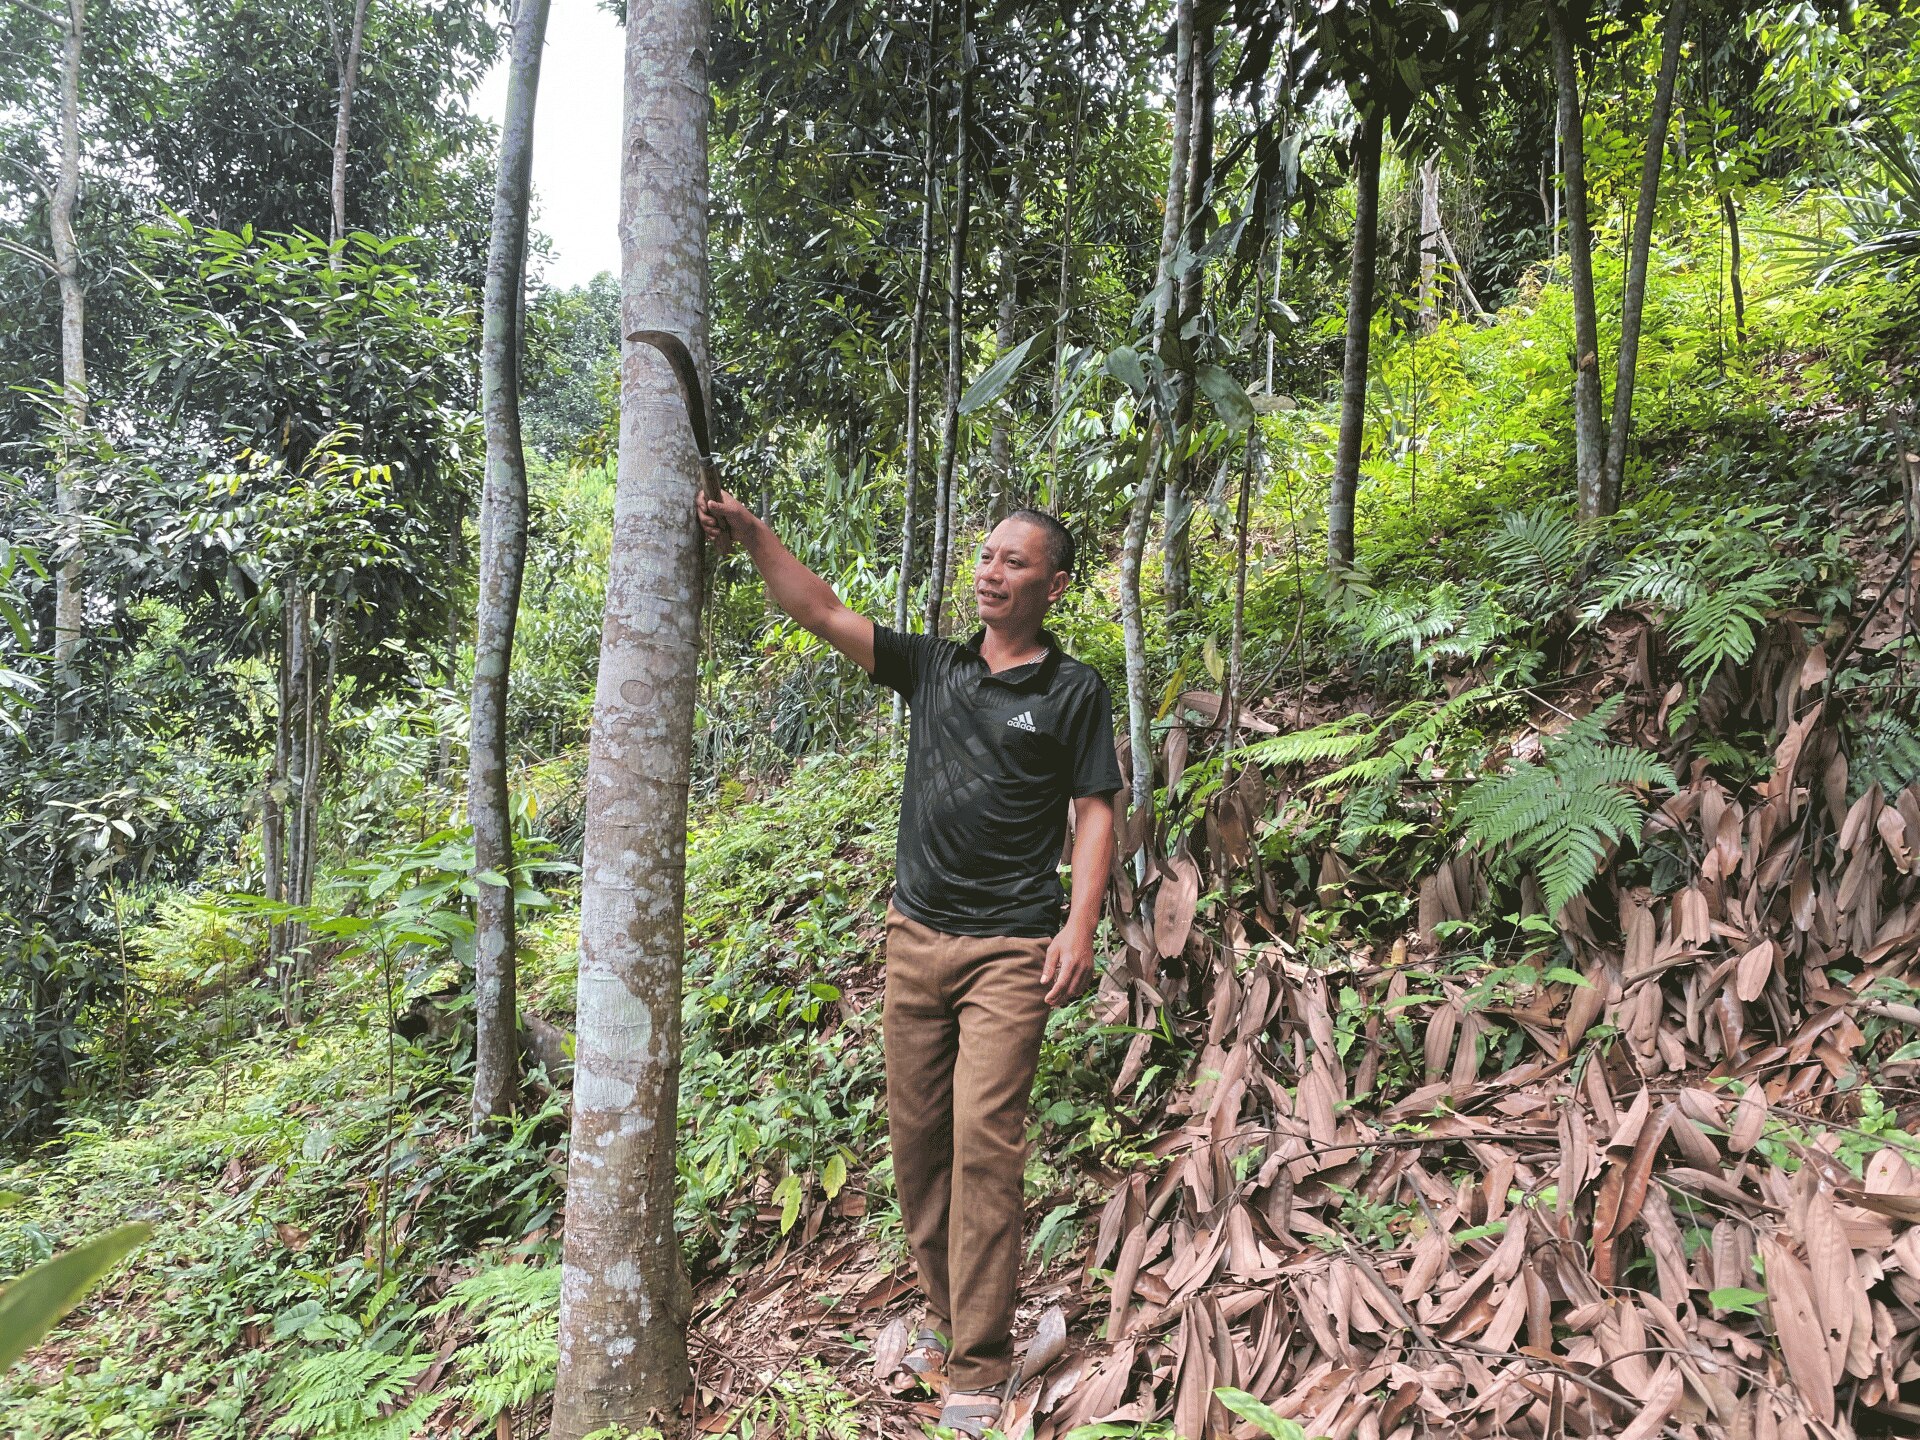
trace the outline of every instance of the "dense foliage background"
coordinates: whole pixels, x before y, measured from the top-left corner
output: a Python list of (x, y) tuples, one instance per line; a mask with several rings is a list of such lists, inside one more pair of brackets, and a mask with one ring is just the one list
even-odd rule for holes
[[(1614, 514), (1582, 514), (1576, 489), (1577, 284), (1548, 35), (1529, 6), (1181, 2), (1206, 81), (1207, 143), (1168, 227), (1177, 7), (998, 6), (888, 2), (714, 5), (712, 285), (715, 407), (728, 482), (859, 610), (965, 628), (969, 547), (1016, 502), (1062, 513), (1088, 557), (1054, 627), (1148, 729), (1152, 821), (1135, 808), (1104, 989), (1056, 1018), (1036, 1095), (1033, 1261), (1113, 1277), (1099, 1209), (1191, 1110), (1222, 950), (1272, 941), (1340, 1038), (1341, 1102), (1384, 1112), (1435, 1078), (1502, 1074), (1543, 1055), (1631, 1080), (1745, 1094), (1750, 1059), (1838, 1003), (1855, 1038), (1790, 1095), (1827, 1107), (1767, 1133), (1783, 1176), (1823, 1142), (1856, 1180), (1882, 1144), (1916, 1166), (1913, 797), (1920, 775), (1913, 554), (1920, 503), (1920, 12), (1907, 2), (1561, 10), (1578, 68), (1602, 392), (1612, 394), (1647, 129), (1670, 25), (1683, 39), (1653, 218), (1625, 482)], [(0, 1275), (126, 1218), (157, 1230), (115, 1293), (4, 1381), (14, 1435), (408, 1435), (535, 1418), (551, 1385), (566, 1095), (558, 1056), (505, 1130), (467, 1133), (474, 867), (464, 790), (480, 463), (477, 345), (495, 136), (468, 108), (503, 16), (483, 0), (374, 0), (348, 158), (348, 234), (328, 238), (341, 7), (141, 0), (87, 10), (75, 233), (85, 300), (85, 423), (63, 393), (53, 238), (62, 16), (15, 4), (0, 26), (0, 1165)], [(680, 1164), (683, 1248), (707, 1297), (836, 1233), (899, 1258), (879, 1088), (873, 946), (888, 879), (898, 731), (873, 686), (778, 614), (738, 557), (712, 567), (703, 615)], [(528, 567), (509, 697), (525, 1012), (563, 1033), (572, 1018), (582, 787), (616, 479), (619, 285), (528, 294), (525, 425), (534, 460)], [(850, 1433), (857, 1338), (735, 1400), (728, 1433)], [(1356, 1170), (1299, 1193), (1330, 1233), (1389, 1254), (1434, 1218)], [(1913, 1315), (1873, 1292), (1885, 1371), (1835, 1364), (1863, 1430), (1914, 1416)], [(1781, 774), (1804, 847), (1749, 894), (1703, 858), (1763, 805)], [(1782, 1347), (1764, 1271), (1750, 1266), (1693, 1307)], [(1343, 373), (1358, 447), (1351, 562), (1329, 554), (1328, 495), (1339, 487)], [(1371, 302), (1349, 314), (1369, 126), (1381, 131)], [(1139, 1353), (1149, 1406), (1108, 1434), (1186, 1424), (1175, 1361)], [(1679, 936), (1651, 987), (1628, 965), (1635, 904)], [(78, 574), (84, 639), (56, 656), (56, 576)], [(1685, 1265), (1718, 1243), (1706, 1211), (1682, 1217)], [(1430, 1162), (1445, 1186), (1486, 1174), (1479, 1153)], [(1121, 612), (1129, 583), (1143, 596), (1135, 671)], [(1550, 1052), (1583, 987), (1604, 1005)], [(1736, 982), (1745, 1019), (1702, 1019)], [(1619, 1262), (1652, 1287), (1653, 1241)], [(1230, 687), (1249, 718), (1215, 724)]]

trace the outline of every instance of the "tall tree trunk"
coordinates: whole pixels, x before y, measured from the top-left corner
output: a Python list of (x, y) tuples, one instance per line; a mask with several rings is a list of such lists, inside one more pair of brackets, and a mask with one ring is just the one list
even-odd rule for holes
[[(79, 130), (78, 97), (85, 18), (85, 0), (68, 0), (68, 23), (63, 40), (61, 79), (60, 169), (49, 210), (52, 250), (61, 308), (61, 343), (63, 410), (55, 505), (62, 516), (73, 516), (79, 510), (74, 484), (74, 450), (87, 423), (89, 399), (85, 355), (85, 300), (73, 220), (79, 189)], [(73, 661), (83, 630), (81, 563), (76, 545), (55, 571), (54, 661), (60, 694), (56, 701), (54, 733), (56, 743), (65, 743), (77, 733), (73, 696), (79, 684)]]
[(1662, 56), (1649, 122), (1622, 300), (1621, 334), (1616, 359), (1616, 379), (1599, 506), (1600, 514), (1612, 514), (1618, 507), (1622, 493), (1627, 443), (1632, 427), (1632, 408), (1652, 232), (1686, 14), (1686, 0), (1673, 0), (1664, 21)]
[[(1182, 342), (1175, 447), (1165, 487), (1162, 537), (1164, 600), (1168, 613), (1176, 613), (1185, 607), (1190, 586), (1189, 538), (1193, 506), (1189, 498), (1191, 467), (1189, 443), (1195, 399), (1195, 357), (1190, 347)], [(1184, 249), (1191, 256), (1205, 244), (1212, 216), (1208, 191), (1213, 155), (1213, 123), (1212, 26), (1197, 26), (1190, 57), (1191, 106), (1183, 212)], [(1204, 302), (1204, 273), (1194, 264), (1181, 279), (1178, 312), (1180, 326), (1201, 313)]]
[(959, 70), (955, 146), (955, 211), (951, 221), (947, 315), (947, 356), (941, 444), (935, 488), (935, 532), (930, 567), (931, 584), (927, 609), (927, 632), (937, 635), (942, 631), (947, 591), (951, 585), (960, 396), (964, 358), (964, 278), (970, 202), (970, 129), (972, 88), (971, 39), (971, 0), (959, 0), (959, 22), (956, 53)]
[(506, 112), (502, 129), (483, 302), (482, 371), (486, 461), (481, 507), (475, 651), (471, 695), (469, 814), (473, 830), (476, 873), (492, 872), (499, 880), (478, 879), (475, 913), (475, 1067), (471, 1109), (474, 1128), (514, 1111), (519, 1087), (514, 863), (506, 736), (511, 659), (527, 546), (528, 484), (520, 424), (519, 375), (523, 338), (521, 322), (536, 101), (549, 0), (519, 0), (513, 20)]
[(1557, 91), (1557, 130), (1562, 155), (1575, 342), (1573, 357), (1577, 496), (1580, 516), (1590, 519), (1605, 514), (1604, 487), (1607, 442), (1598, 354), (1597, 312), (1592, 271), (1592, 248), (1584, 170), (1582, 114), (1579, 73), (1569, 21), (1558, 2), (1547, 5)]
[(1163, 222), (1155, 285), (1155, 305), (1152, 338), (1154, 349), (1164, 355), (1164, 339), (1169, 319), (1178, 313), (1174, 263), (1185, 218), (1192, 115), (1192, 78), (1194, 43), (1193, 0), (1175, 0), (1173, 23), (1176, 46), (1172, 88), (1174, 107), (1171, 123), (1168, 179), (1163, 206)]
[[(1249, 428), (1236, 507), (1234, 594), (1223, 711), (1224, 749), (1230, 757), (1238, 740), (1238, 716), (1244, 684), (1243, 663), (1246, 578), (1249, 542), (1250, 497), (1256, 464), (1261, 461), (1261, 432), (1257, 422)], [(1232, 778), (1232, 763), (1230, 758), (1223, 765), (1227, 782)]]
[(1346, 318), (1340, 424), (1328, 505), (1329, 562), (1338, 569), (1351, 566), (1354, 559), (1354, 518), (1363, 435), (1378, 234), (1378, 203), (1383, 117), (1375, 106), (1363, 116), (1355, 157), (1356, 206)]
[[(1141, 574), (1154, 500), (1158, 490), (1162, 435), (1174, 417), (1147, 411), (1148, 432), (1121, 550), (1120, 585), (1131, 767), (1127, 837), (1132, 847), (1137, 877), (1144, 874), (1145, 846), (1151, 821), (1154, 769), (1151, 742), (1151, 702), (1145, 640)], [(1171, 348), (1167, 342), (1168, 321), (1179, 309), (1174, 265), (1185, 208), (1192, 111), (1192, 67), (1194, 40), (1192, 0), (1176, 0), (1174, 18), (1176, 49), (1172, 85), (1174, 100), (1162, 236), (1156, 274), (1153, 344), (1164, 365)]]
[(1059, 474), (1060, 412), (1065, 388), (1071, 293), (1071, 262), (1075, 191), (1077, 186), (1086, 95), (1085, 81), (1080, 83), (1063, 192), (1059, 239), (1056, 311), (1054, 330), (1054, 358), (1049, 407), (1053, 416), (1048, 471), (1049, 505), (1060, 509), (1064, 504)]
[[(284, 876), (282, 898), (291, 907), (305, 904), (300, 882), (305, 868), (305, 799), (309, 773), (307, 688), (310, 672), (309, 649), (308, 598), (298, 580), (289, 580), (284, 591), (284, 684), (279, 725), (284, 731), (285, 768), (282, 776), (284, 831)], [(299, 1023), (301, 1007), (299, 952), (303, 928), (297, 920), (283, 922), (278, 952), (284, 1021), (290, 1026)]]
[[(936, 134), (933, 97), (937, 50), (939, 9), (936, 2), (929, 11), (928, 57), (923, 100), (922, 202), (917, 273), (911, 309), (907, 366), (904, 463), (905, 492), (900, 567), (895, 596), (894, 628), (904, 633), (908, 628), (919, 519), (921, 453), (920, 448), (923, 355), (932, 261)], [(895, 695), (896, 724), (904, 717), (904, 702)]]
[[(343, 48), (336, 33), (335, 41), (339, 83), (330, 180), (331, 218), (330, 238), (337, 242), (346, 235), (346, 186), (349, 150), (350, 120), (360, 61), (368, 0), (355, 0), (350, 33)], [(340, 259), (336, 254), (332, 262), (335, 268), (339, 267)]]
[[(624, 347), (619, 473), (588, 773), (572, 1122), (557, 1374), (551, 1435), (570, 1440), (611, 1424), (641, 1429), (651, 1412), (670, 1413), (686, 1390), (688, 1288), (674, 1226), (677, 1096), (680, 1059), (687, 795), (698, 662), (701, 555), (694, 506), (700, 468), (681, 398), (667, 364), (649, 344)], [(685, 338), (703, 375), (707, 364), (707, 149), (709, 37), (707, 0), (631, 0), (627, 30), (622, 196), (623, 330), (666, 330)]]
[[(1015, 260), (1021, 235), (1024, 199), (1021, 173), (1017, 161), (1010, 174), (1007, 205), (997, 277), (999, 291), (996, 324), (996, 355), (1004, 355), (1015, 343), (1017, 313), (1016, 272)], [(989, 527), (998, 523), (1012, 507), (1015, 485), (1012, 439), (1008, 404), (995, 405), (989, 445), (990, 490), (986, 516)]]
[(1736, 344), (1744, 349), (1747, 341), (1743, 287), (1741, 277), (1741, 237), (1737, 205), (1731, 189), (1723, 190), (1720, 198), (1721, 208), (1727, 229), (1730, 293), (1733, 306)]
[(1437, 328), (1439, 304), (1438, 293), (1438, 253), (1440, 221), (1438, 161), (1436, 156), (1428, 156), (1420, 168), (1421, 195), (1420, 216), (1418, 316), (1420, 329), (1429, 335)]

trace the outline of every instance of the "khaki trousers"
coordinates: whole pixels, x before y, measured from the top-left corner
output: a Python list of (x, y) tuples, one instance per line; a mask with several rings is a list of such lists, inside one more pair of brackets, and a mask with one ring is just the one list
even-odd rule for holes
[(1048, 1013), (1041, 974), (1048, 942), (1038, 938), (949, 936), (888, 908), (883, 1026), (889, 1131), (896, 1183), (906, 1235), (928, 1304), (928, 1325), (951, 1339), (946, 1373), (955, 1391), (988, 1390), (1006, 1381), (1012, 1370), (1011, 1330), (1022, 1247), (1027, 1108)]

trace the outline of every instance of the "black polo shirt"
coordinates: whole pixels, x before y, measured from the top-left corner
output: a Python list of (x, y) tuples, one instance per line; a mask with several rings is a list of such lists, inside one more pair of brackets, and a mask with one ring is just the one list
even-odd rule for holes
[(911, 705), (911, 729), (897, 846), (895, 904), (907, 916), (948, 934), (1052, 937), (1062, 924), (1064, 895), (1058, 872), (1070, 799), (1120, 790), (1110, 697), (1098, 671), (1064, 654), (1057, 639), (1043, 629), (1040, 638), (1048, 652), (1039, 660), (991, 675), (980, 653), (983, 631), (963, 643), (876, 626), (874, 682), (897, 690)]

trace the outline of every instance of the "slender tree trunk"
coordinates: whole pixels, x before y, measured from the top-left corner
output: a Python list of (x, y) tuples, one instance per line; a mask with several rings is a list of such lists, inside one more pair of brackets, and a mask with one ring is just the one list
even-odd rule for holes
[(1733, 306), (1736, 344), (1744, 349), (1747, 342), (1743, 287), (1741, 277), (1741, 237), (1737, 205), (1731, 190), (1722, 191), (1720, 203), (1728, 234), (1728, 250), (1730, 293)]
[(1575, 341), (1573, 357), (1577, 495), (1580, 516), (1590, 519), (1605, 514), (1604, 485), (1607, 440), (1599, 364), (1597, 318), (1592, 268), (1592, 247), (1584, 171), (1582, 114), (1579, 73), (1569, 21), (1557, 2), (1547, 4), (1557, 90), (1557, 128), (1562, 156)]
[(1152, 709), (1141, 590), (1141, 572), (1156, 493), (1159, 488), (1158, 420), (1151, 437), (1145, 442), (1141, 473), (1130, 504), (1121, 557), (1120, 582), (1131, 768), (1127, 836), (1132, 845), (1137, 880), (1144, 878), (1148, 831), (1152, 814), (1154, 766), (1151, 738)]
[[(1009, 177), (1008, 201), (997, 278), (999, 291), (996, 324), (996, 355), (1004, 355), (1015, 344), (1017, 311), (1015, 260), (1021, 235), (1024, 199), (1021, 173), (1016, 163)], [(990, 486), (986, 523), (991, 528), (1011, 509), (1015, 490), (1014, 461), (1008, 404), (996, 405), (989, 443)]]
[(1346, 318), (1340, 425), (1328, 506), (1329, 560), (1336, 569), (1351, 566), (1354, 559), (1354, 519), (1363, 435), (1378, 234), (1378, 201), (1383, 119), (1377, 108), (1371, 108), (1363, 117), (1355, 157), (1356, 206)]
[[(932, 261), (936, 134), (933, 96), (939, 13), (937, 3), (929, 14), (928, 58), (923, 101), (923, 126), (922, 201), (917, 272), (911, 310), (907, 367), (904, 463), (905, 490), (900, 569), (895, 594), (894, 629), (904, 633), (908, 628), (919, 519), (921, 454), (920, 450), (923, 355)], [(894, 703), (896, 725), (904, 716), (904, 702), (896, 695)]]
[(1165, 358), (1165, 335), (1170, 317), (1178, 314), (1178, 288), (1173, 269), (1185, 218), (1192, 115), (1192, 79), (1194, 44), (1193, 0), (1175, 0), (1174, 27), (1176, 46), (1172, 88), (1174, 104), (1171, 126), (1168, 179), (1163, 208), (1163, 226), (1156, 274), (1153, 346)]
[[(1261, 458), (1261, 433), (1257, 421), (1250, 429), (1247, 438), (1236, 508), (1235, 573), (1228, 665), (1223, 707), (1224, 749), (1230, 756), (1237, 742), (1240, 692), (1244, 684), (1243, 663), (1245, 598), (1249, 537), (1250, 496), (1255, 469)], [(1229, 758), (1223, 766), (1228, 782), (1232, 775), (1232, 764)]]
[[(678, 1077), (680, 1065), (687, 795), (698, 662), (701, 555), (694, 506), (700, 468), (681, 398), (667, 364), (649, 344), (624, 347), (619, 475), (588, 773), (572, 1122), (557, 1374), (551, 1435), (568, 1440), (614, 1423), (634, 1430), (676, 1408), (686, 1388), (688, 1288), (674, 1225)], [(707, 364), (707, 150), (709, 34), (707, 0), (631, 0), (627, 30), (622, 210), (624, 330), (661, 329), (684, 337), (703, 374)]]
[(502, 130), (483, 303), (482, 374), (487, 452), (481, 508), (477, 617), (471, 697), (469, 811), (474, 837), (476, 873), (500, 878), (478, 880), (475, 913), (475, 1069), (471, 1109), (474, 1128), (515, 1109), (519, 1086), (513, 836), (509, 805), (507, 723), (511, 660), (527, 546), (528, 480), (520, 425), (519, 384), (522, 303), (536, 103), (549, 0), (519, 0), (513, 20), (506, 112)]
[(1047, 503), (1056, 507), (1063, 505), (1059, 472), (1060, 412), (1065, 388), (1071, 293), (1071, 263), (1075, 192), (1077, 187), (1087, 86), (1082, 82), (1079, 88), (1073, 130), (1063, 191), (1058, 252), (1058, 269), (1053, 371), (1050, 400), (1053, 419), (1048, 471), (1051, 490)]
[[(1161, 437), (1174, 418), (1149, 411), (1140, 472), (1130, 506), (1121, 555), (1120, 586), (1130, 745), (1130, 812), (1126, 831), (1133, 848), (1136, 877), (1143, 876), (1148, 832), (1151, 821), (1154, 767), (1151, 743), (1151, 707), (1141, 577), (1154, 500), (1158, 492)], [(1192, 66), (1194, 43), (1192, 0), (1176, 0), (1174, 19), (1176, 50), (1172, 82), (1174, 99), (1163, 228), (1155, 284), (1154, 347), (1164, 365), (1172, 348), (1167, 339), (1169, 318), (1178, 312), (1178, 284), (1173, 271), (1185, 210), (1192, 112)]]
[[(88, 420), (89, 393), (85, 359), (85, 300), (73, 220), (79, 189), (79, 79), (85, 28), (85, 0), (68, 0), (61, 75), (60, 168), (49, 211), (52, 250), (61, 308), (61, 343), (63, 411), (55, 505), (63, 517), (76, 515), (79, 508), (74, 482), (75, 449)], [(76, 535), (73, 548), (56, 569), (53, 656), (59, 691), (55, 706), (54, 737), (57, 743), (67, 743), (77, 732), (74, 695), (79, 682), (73, 661), (84, 626), (80, 561)]]
[[(1190, 528), (1193, 506), (1188, 498), (1192, 468), (1189, 445), (1195, 399), (1195, 355), (1183, 341), (1178, 386), (1177, 439), (1165, 486), (1162, 541), (1163, 547), (1164, 603), (1169, 614), (1177, 613), (1186, 606), (1190, 583)], [(1211, 63), (1213, 27), (1198, 26), (1194, 37), (1190, 60), (1192, 95), (1183, 211), (1184, 248), (1190, 256), (1203, 247), (1210, 229), (1211, 204), (1208, 192), (1212, 166), (1214, 90)], [(1178, 313), (1181, 326), (1201, 313), (1204, 302), (1204, 273), (1196, 264), (1181, 278)]]
[[(355, 0), (350, 34), (338, 57), (339, 86), (330, 180), (331, 224), (330, 238), (337, 242), (346, 235), (346, 186), (349, 150), (350, 120), (360, 61), (368, 0)], [(337, 269), (340, 260), (336, 254), (332, 262)]]
[(1618, 507), (1622, 493), (1626, 452), (1632, 425), (1632, 408), (1652, 234), (1673, 97), (1686, 17), (1686, 0), (1673, 0), (1664, 21), (1662, 56), (1649, 122), (1622, 301), (1621, 335), (1616, 360), (1616, 379), (1602, 485), (1598, 501), (1600, 514), (1612, 514)]
[[(287, 582), (284, 604), (285, 644), (284, 654), (285, 678), (279, 722), (285, 733), (285, 768), (283, 777), (284, 855), (283, 901), (294, 907), (305, 903), (300, 884), (305, 866), (305, 799), (309, 773), (307, 742), (307, 683), (309, 678), (307, 596), (298, 581)], [(303, 930), (297, 921), (283, 922), (279, 953), (284, 1019), (289, 1026), (299, 1023), (301, 1004), (298, 952)]]
[(947, 357), (941, 445), (935, 489), (935, 527), (927, 617), (927, 633), (938, 635), (943, 629), (946, 592), (951, 585), (960, 396), (964, 358), (964, 295), (965, 263), (970, 201), (970, 129), (972, 88), (971, 41), (971, 0), (959, 0), (959, 22), (956, 54), (959, 69), (955, 148), (955, 210), (950, 227), (949, 276), (947, 315)]
[(1437, 327), (1439, 315), (1438, 278), (1438, 251), (1440, 224), (1438, 157), (1428, 156), (1420, 168), (1421, 193), (1419, 255), (1418, 317), (1420, 329), (1430, 335)]

